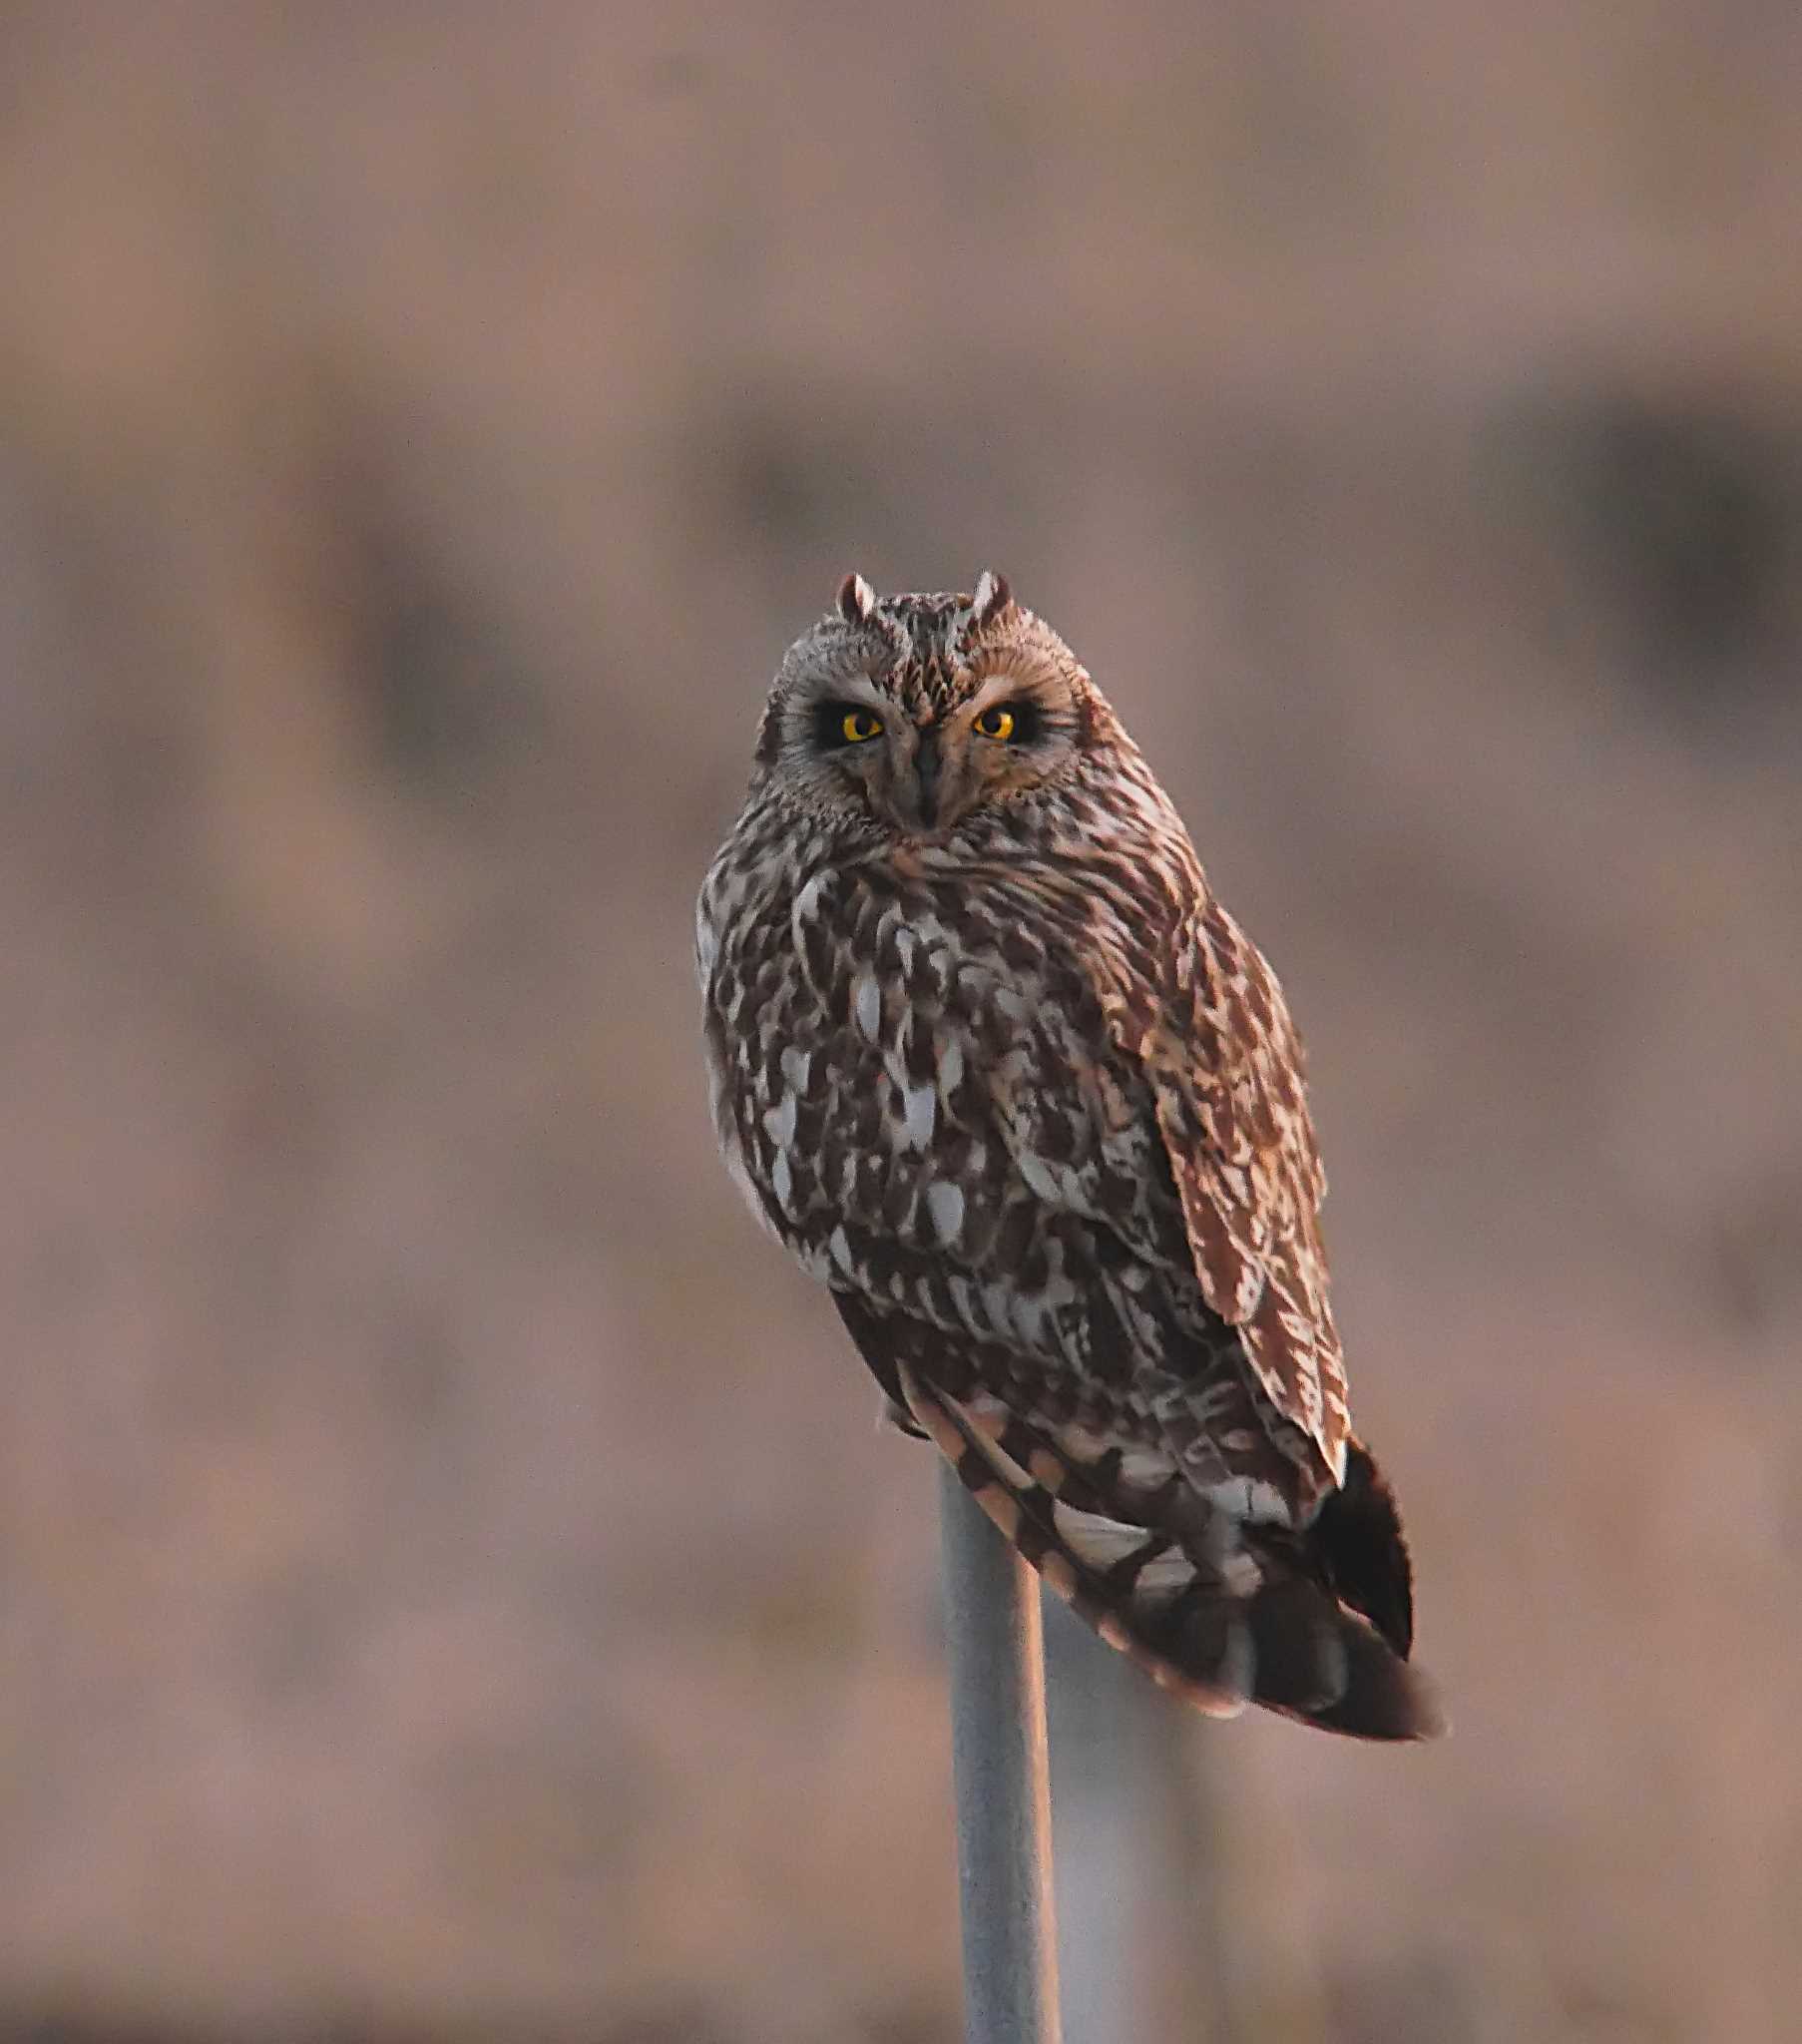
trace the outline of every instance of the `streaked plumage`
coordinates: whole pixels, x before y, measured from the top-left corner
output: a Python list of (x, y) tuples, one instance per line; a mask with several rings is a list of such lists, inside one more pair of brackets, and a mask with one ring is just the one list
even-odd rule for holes
[(696, 936), (715, 1120), (725, 1157), (755, 1211), (832, 1297), (901, 1424), (934, 1440), (1006, 1534), (1101, 1635), (1206, 1711), (1229, 1716), (1250, 1699), (1327, 1728), (1377, 1737), (1421, 1737), (1439, 1728), (1431, 1693), (1412, 1669), (1410, 1568), (1392, 1496), (1352, 1433), (1316, 1213), (1324, 1187), (1303, 1090), (1301, 1051), (1276, 978), (1211, 894), (1179, 817), (1101, 694), (1058, 636), (986, 574), (973, 595), (876, 597), (858, 577), (784, 659), (763, 715), (748, 799), (701, 887)]

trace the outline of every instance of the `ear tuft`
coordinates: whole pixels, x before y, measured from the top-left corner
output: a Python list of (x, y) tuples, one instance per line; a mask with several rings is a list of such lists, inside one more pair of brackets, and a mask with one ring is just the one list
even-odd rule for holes
[(854, 572), (847, 575), (840, 585), (837, 595), (837, 609), (846, 623), (854, 626), (868, 623), (876, 605), (876, 593), (868, 582), (859, 574)]
[(971, 613), (973, 625), (979, 629), (993, 622), (1013, 602), (1011, 590), (1006, 577), (985, 569), (978, 579), (972, 600)]

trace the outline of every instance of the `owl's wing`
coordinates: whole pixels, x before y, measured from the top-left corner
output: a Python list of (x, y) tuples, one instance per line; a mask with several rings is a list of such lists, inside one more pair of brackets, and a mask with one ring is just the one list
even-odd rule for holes
[(1316, 1217), (1325, 1185), (1304, 1093), (1303, 1055), (1279, 985), (1261, 954), (1219, 905), (1205, 895), (1178, 933), (1176, 957), (1160, 988), (1122, 973), (1100, 991), (1119, 1050), (1136, 1063), (1151, 1089), (1157, 1124), (1179, 1198), (1197, 1278), (1207, 1304), (1239, 1334), (1256, 1381), (1275, 1409), (1312, 1440), (1336, 1482), (1344, 1483), (1350, 1431), (1341, 1348), (1328, 1297), (1327, 1264)]

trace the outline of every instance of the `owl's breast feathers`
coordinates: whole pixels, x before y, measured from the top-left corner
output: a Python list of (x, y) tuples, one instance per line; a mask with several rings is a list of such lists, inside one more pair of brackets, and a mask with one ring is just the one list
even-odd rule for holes
[(1036, 870), (1000, 859), (955, 866), (822, 864), (717, 922), (707, 938), (709, 1051), (721, 1137), (763, 1217), (819, 1279), (980, 1338), (1003, 1337), (1081, 1373), (1118, 1380), (1144, 1366), (1152, 1342), (1172, 1367), (1171, 1330), (1213, 1360), (1224, 1342), (1249, 1365), (1259, 1417), (1301, 1482), (1300, 1508), (1342, 1476), (1348, 1422), (1315, 1214), (1321, 1184), (1289, 1020), (1267, 966), (1188, 873), (1161, 874), (1134, 886), (1048, 884)]

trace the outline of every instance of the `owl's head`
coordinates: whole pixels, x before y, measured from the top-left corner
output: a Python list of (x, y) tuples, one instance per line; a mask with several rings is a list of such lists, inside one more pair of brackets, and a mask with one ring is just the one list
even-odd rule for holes
[(1020, 802), (1075, 773), (1107, 711), (1082, 668), (1054, 631), (1013, 601), (1006, 579), (985, 570), (972, 594), (904, 594), (880, 598), (859, 574), (845, 577), (832, 610), (788, 650), (771, 691), (756, 746), (759, 778), (811, 812), (853, 821), (914, 840), (941, 840), (987, 808)]

